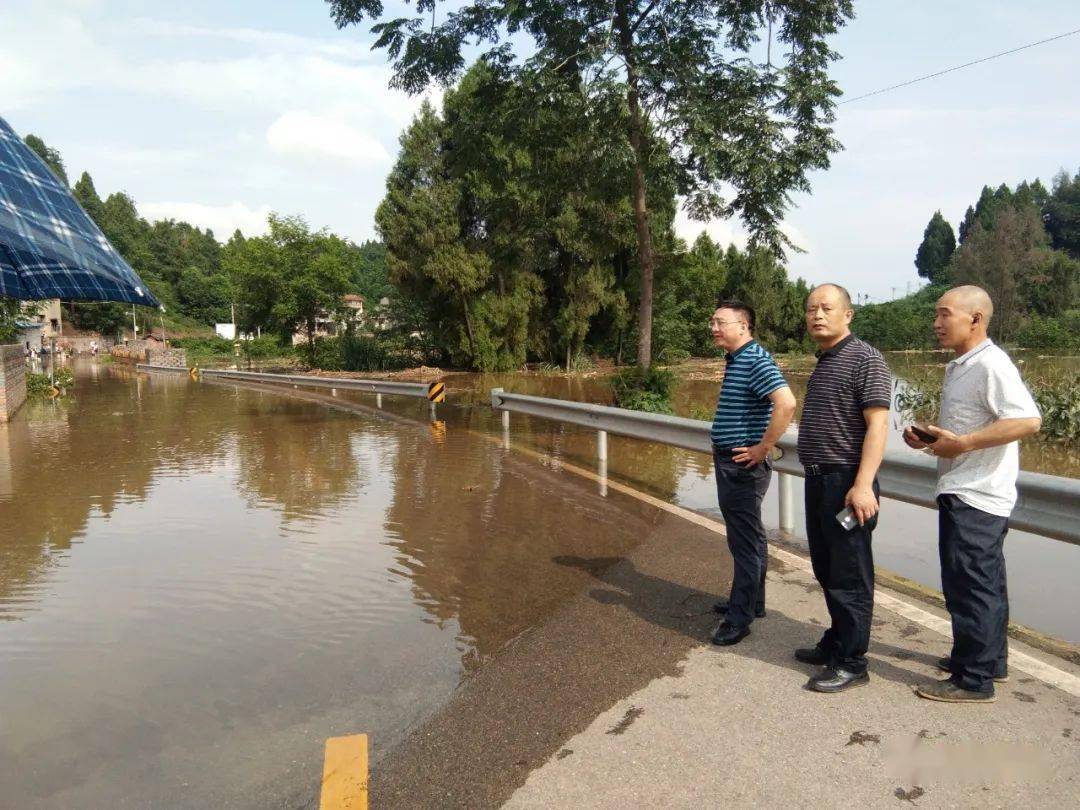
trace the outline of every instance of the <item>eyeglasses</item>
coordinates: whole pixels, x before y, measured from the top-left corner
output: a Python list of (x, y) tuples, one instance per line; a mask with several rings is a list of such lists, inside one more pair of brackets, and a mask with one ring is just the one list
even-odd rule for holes
[(743, 323), (745, 322), (740, 320), (732, 321), (726, 321), (714, 319), (710, 319), (709, 324), (710, 327), (718, 327), (727, 325), (731, 325)]

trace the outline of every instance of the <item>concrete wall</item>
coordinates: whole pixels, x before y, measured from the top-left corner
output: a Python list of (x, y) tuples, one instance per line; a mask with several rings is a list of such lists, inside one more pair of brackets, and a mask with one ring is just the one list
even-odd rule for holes
[(0, 422), (7, 422), (11, 417), (26, 400), (26, 377), (24, 357), (24, 346), (17, 344), (10, 345), (0, 345)]

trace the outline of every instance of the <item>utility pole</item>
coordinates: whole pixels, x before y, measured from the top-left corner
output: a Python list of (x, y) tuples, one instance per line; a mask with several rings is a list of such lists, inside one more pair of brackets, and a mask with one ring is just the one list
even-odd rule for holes
[(136, 319), (135, 305), (132, 303), (132, 312), (133, 334), (133, 340), (138, 340), (138, 329)]

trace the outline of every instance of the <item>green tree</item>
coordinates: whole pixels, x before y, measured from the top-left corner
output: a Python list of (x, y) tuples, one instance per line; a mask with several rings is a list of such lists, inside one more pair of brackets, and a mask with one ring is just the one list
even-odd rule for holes
[(38, 155), (65, 187), (69, 184), (62, 158), (58, 150), (48, 147), (38, 135), (28, 134), (24, 139), (24, 143)]
[(1054, 248), (1065, 251), (1074, 259), (1080, 259), (1080, 170), (1071, 179), (1065, 171), (1061, 171), (1054, 179), (1051, 193), (1044, 203), (1045, 224)]
[[(465, 244), (458, 215), (461, 198), (460, 183), (451, 178), (446, 167), (442, 135), (442, 124), (431, 105), (425, 102), (413, 123), (402, 135), (399, 157), (387, 180), (387, 194), (376, 211), (376, 224), (382, 239), (389, 247), (387, 258), (391, 282), (408, 295), (437, 305), (445, 314), (441, 319), (443, 331), (458, 331), (458, 335), (446, 334), (452, 354), (470, 363), (478, 356), (472, 311), (474, 300), (490, 277), (490, 261), (483, 252), (472, 249)], [(459, 318), (446, 318), (454, 312)]]
[(994, 304), (994, 314), (990, 327), (991, 334), (1000, 342), (1012, 338), (1022, 322), (1027, 307), (1022, 294), (1025, 279), (1038, 276), (1045, 267), (1048, 256), (1048, 238), (1038, 211), (1032, 205), (1020, 210), (1010, 206), (999, 209), (988, 229), (978, 218), (974, 221), (961, 247), (954, 256), (950, 270), (951, 279), (957, 283), (978, 285), (988, 292)]
[[(612, 130), (621, 124), (633, 158), (630, 185), (640, 267), (638, 337), (638, 363), (644, 367), (651, 362), (654, 269), (656, 264), (647, 177), (653, 129), (670, 135), (682, 190), (693, 215), (703, 218), (741, 214), (755, 241), (779, 253), (787, 241), (778, 227), (792, 190), (808, 190), (807, 169), (828, 167), (828, 155), (840, 147), (830, 131), (837, 88), (826, 72), (835, 55), (825, 41), (852, 17), (851, 0), (819, 0), (810, 4), (761, 0), (717, 4), (696, 0), (673, 4), (652, 1), (643, 7), (634, 0), (519, 3), (514, 0), (484, 0), (459, 6), (437, 23), (435, 0), (419, 0), (415, 14), (375, 24), (376, 46), (386, 48), (395, 65), (394, 84), (415, 93), (434, 80), (449, 84), (464, 69), (463, 47), (469, 41), (492, 42), (485, 59), (507, 70), (516, 69), (510, 46), (499, 42), (505, 33), (530, 35), (536, 47), (532, 57), (517, 67), (518, 73), (567, 73), (587, 83), (622, 81), (625, 104), (618, 117), (605, 122)], [(329, 0), (338, 27), (382, 17), (382, 0)], [(772, 39), (773, 25), (785, 66), (755, 62), (747, 56), (766, 30)]]
[(795, 284), (790, 283), (785, 269), (773, 253), (761, 248), (751, 248), (742, 252), (732, 244), (724, 255), (727, 274), (723, 297), (742, 301), (754, 307), (757, 321), (755, 335), (762, 344), (774, 351), (787, 351), (805, 345), (805, 333), (803, 311), (807, 287), (800, 278)]
[(658, 276), (660, 293), (657, 297), (654, 337), (655, 357), (668, 362), (687, 355), (706, 356), (716, 354), (708, 327), (708, 322), (726, 286), (727, 272), (723, 249), (702, 231), (689, 251), (676, 254), (668, 264), (669, 269)]
[(352, 284), (359, 294), (363, 295), (369, 308), (376, 306), (381, 298), (391, 296), (393, 288), (389, 281), (389, 274), (386, 257), (386, 246), (380, 241), (371, 240), (350, 248), (353, 260)]
[(77, 330), (94, 331), (107, 336), (114, 336), (121, 333), (131, 325), (131, 310), (130, 305), (107, 302), (72, 302), (67, 311), (67, 318)]
[(270, 214), (268, 235), (231, 243), (224, 257), (225, 266), (232, 279), (238, 310), (238, 325), (242, 331), (254, 331), (257, 327), (275, 331), (283, 342), (289, 341), (294, 333), (302, 330), (307, 337), (307, 350), (313, 355), (316, 350), (316, 322), (323, 317), (343, 317), (343, 297), (350, 289), (347, 243), (324, 230), (313, 232), (301, 217)]
[(176, 285), (176, 290), (179, 306), (185, 314), (207, 325), (230, 321), (230, 305), (232, 301), (232, 290), (230, 280), (225, 273), (209, 273), (201, 268), (192, 266), (182, 271)]
[(91, 219), (100, 227), (104, 217), (104, 205), (96, 189), (90, 174), (84, 171), (72, 190), (74, 197)]
[(15, 322), (20, 315), (21, 310), (19, 301), (5, 297), (0, 297), (0, 344), (9, 343), (14, 342), (18, 334), (18, 328)]
[(924, 231), (923, 240), (916, 253), (915, 262), (920, 277), (926, 278), (933, 284), (947, 283), (948, 279), (948, 266), (956, 247), (956, 241), (952, 227), (945, 219), (939, 210), (935, 212)]

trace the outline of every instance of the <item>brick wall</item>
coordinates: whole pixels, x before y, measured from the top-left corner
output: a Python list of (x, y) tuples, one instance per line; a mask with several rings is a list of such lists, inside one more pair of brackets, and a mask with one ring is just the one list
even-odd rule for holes
[(24, 353), (24, 348), (17, 344), (12, 345), (0, 345), (0, 422), (7, 422), (10, 418), (26, 400), (26, 383)]

